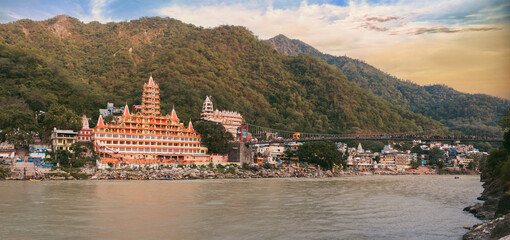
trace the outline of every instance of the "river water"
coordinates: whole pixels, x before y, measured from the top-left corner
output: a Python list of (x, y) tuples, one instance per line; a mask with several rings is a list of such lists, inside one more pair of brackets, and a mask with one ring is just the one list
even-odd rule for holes
[(464, 207), (475, 202), (482, 190), (478, 176), (461, 176), (459, 180), (451, 176), (365, 176), (321, 179), (255, 179), (172, 181), (50, 181), (36, 182), (0, 181), (0, 239), (308, 239), (460, 239), (467, 230), (462, 228), (481, 222), (470, 214), (462, 211)]

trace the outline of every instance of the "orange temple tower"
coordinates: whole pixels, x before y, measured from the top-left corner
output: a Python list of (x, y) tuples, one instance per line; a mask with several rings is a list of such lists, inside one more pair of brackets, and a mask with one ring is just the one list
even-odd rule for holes
[(200, 135), (194, 130), (190, 120), (187, 128), (179, 121), (175, 109), (172, 109), (171, 116), (161, 116), (160, 109), (159, 86), (156, 84), (151, 76), (148, 82), (144, 84), (143, 88), (142, 103), (138, 112), (130, 113), (127, 104), (122, 115), (114, 124), (105, 124), (100, 114), (97, 125), (93, 130), (92, 138), (96, 151), (99, 155), (102, 163), (152, 164), (204, 162), (209, 161), (209, 155), (207, 155), (207, 149), (201, 145), (201, 140)]

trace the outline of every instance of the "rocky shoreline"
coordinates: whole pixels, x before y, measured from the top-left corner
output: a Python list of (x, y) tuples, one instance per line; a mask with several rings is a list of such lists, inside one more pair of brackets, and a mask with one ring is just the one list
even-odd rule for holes
[(475, 225), (468, 229), (471, 230), (463, 236), (463, 240), (481, 240), (504, 239), (510, 240), (510, 215), (507, 210), (510, 200), (509, 195), (505, 195), (504, 188), (504, 183), (501, 179), (495, 178), (497, 179), (492, 178), (486, 174), (481, 174), (481, 181), (484, 182), (483, 186), (484, 190), (478, 200), (483, 200), (483, 203), (478, 203), (467, 207), (463, 210), (474, 214), (474, 216), (484, 221), (480, 224)]
[[(235, 164), (223, 165), (219, 165), (213, 166), (209, 166), (203, 165), (199, 166), (187, 165), (163, 166), (148, 168), (124, 168), (99, 170), (94, 167), (84, 167), (80, 169), (63, 169), (55, 168), (51, 170), (41, 171), (37, 178), (44, 180), (176, 180), (199, 179), (226, 179), (249, 178), (318, 178), (348, 176), (363, 175), (361, 176), (372, 175), (437, 175), (437, 172), (423, 169), (413, 169), (407, 172), (401, 173), (387, 170), (367, 171), (358, 171), (338, 169), (334, 170), (323, 170), (310, 166), (298, 167), (294, 165), (289, 165), (285, 166), (281, 165), (266, 168), (259, 165), (241, 166)], [(14, 174), (5, 180), (29, 180), (30, 177), (24, 177), (20, 174)]]
[[(295, 166), (263, 168), (257, 165), (247, 166), (242, 166), (233, 165), (199, 166), (187, 166), (183, 165), (177, 166), (169, 166), (149, 168), (127, 168), (100, 170), (93, 168), (83, 168), (79, 171), (75, 169), (64, 169), (65, 171), (58, 169), (54, 169), (45, 173), (40, 175), (39, 178), (45, 180), (177, 180), (200, 179), (227, 179), (250, 178), (318, 178), (334, 177), (350, 175), (357, 175), (357, 173), (347, 170), (338, 170), (334, 171), (317, 169), (313, 167), (293, 167)], [(10, 177), (5, 180), (28, 180), (28, 178), (24, 178), (20, 176), (14, 175)]]
[[(323, 170), (310, 166), (281, 165), (268, 167), (264, 167), (260, 165), (241, 166), (234, 164), (222, 165), (218, 164), (213, 166), (207, 165), (201, 165), (199, 166), (189, 165), (162, 166), (142, 168), (121, 168), (101, 170), (91, 166), (78, 169), (55, 168), (51, 169), (41, 170), (36, 179), (49, 180), (176, 180), (199, 179), (226, 179), (249, 178), (318, 178), (348, 176), (363, 175), (361, 176), (372, 175), (436, 175), (440, 173), (424, 167), (413, 169), (403, 173), (386, 170), (366, 171), (358, 171), (338, 169), (334, 170)], [(24, 177), (20, 172), (14, 172), (11, 176), (6, 178), (6, 180), (28, 180), (32, 177)]]

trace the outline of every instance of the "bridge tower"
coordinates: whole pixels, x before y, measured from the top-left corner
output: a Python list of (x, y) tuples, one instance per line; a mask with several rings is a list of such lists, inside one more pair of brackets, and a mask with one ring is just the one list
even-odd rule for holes
[(240, 142), (247, 142), (249, 140), (248, 125), (246, 124), (242, 124), (240, 127), (239, 137)]

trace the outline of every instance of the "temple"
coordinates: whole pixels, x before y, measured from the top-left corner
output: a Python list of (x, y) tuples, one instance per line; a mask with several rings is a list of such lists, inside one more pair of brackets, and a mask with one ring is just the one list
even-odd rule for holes
[(156, 84), (151, 76), (148, 82), (144, 84), (143, 88), (142, 103), (136, 112), (130, 113), (128, 105), (126, 105), (122, 115), (115, 123), (105, 124), (101, 115), (100, 115), (96, 126), (93, 130), (92, 138), (96, 151), (99, 155), (102, 164), (107, 163), (150, 164), (205, 162), (209, 160), (209, 155), (207, 155), (207, 149), (201, 145), (201, 140), (200, 136), (193, 128), (191, 120), (186, 128), (179, 120), (174, 108), (170, 115), (164, 116), (160, 115), (160, 109), (159, 86)]
[(212, 100), (211, 102), (210, 96), (206, 96), (203, 106), (201, 115), (201, 119), (204, 120), (220, 123), (225, 127), (226, 131), (230, 132), (235, 139), (239, 138), (238, 137), (238, 133), (242, 124), (243, 120), (242, 115), (237, 112), (233, 111), (219, 111), (218, 109), (214, 110)]
[(88, 119), (85, 114), (83, 114), (82, 119), (82, 128), (78, 133), (78, 137), (77, 141), (80, 142), (90, 142), (93, 129), (90, 128), (89, 125)]

